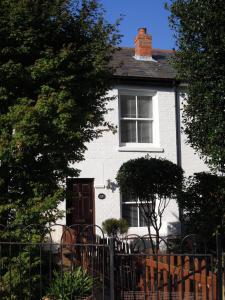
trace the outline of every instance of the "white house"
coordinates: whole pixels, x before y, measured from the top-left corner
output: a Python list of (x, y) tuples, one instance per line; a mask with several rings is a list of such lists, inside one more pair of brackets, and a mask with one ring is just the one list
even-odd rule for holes
[[(105, 219), (123, 217), (128, 219), (130, 226), (129, 233), (143, 234), (147, 233), (140, 214), (138, 205), (130, 200), (126, 195), (122, 195), (116, 186), (115, 177), (122, 163), (130, 159), (148, 155), (156, 158), (161, 157), (181, 165), (187, 175), (204, 170), (207, 168), (190, 147), (185, 144), (185, 138), (181, 132), (181, 100), (179, 89), (179, 83), (175, 79), (175, 72), (169, 63), (169, 59), (174, 51), (168, 50), (152, 49), (152, 37), (147, 33), (145, 28), (140, 28), (135, 41), (135, 48), (123, 48), (115, 54), (112, 64), (116, 69), (114, 76), (114, 87), (109, 93), (117, 98), (108, 105), (111, 109), (104, 119), (111, 121), (119, 127), (117, 133), (107, 132), (100, 138), (88, 144), (84, 161), (77, 166), (81, 170), (80, 177), (69, 179), (67, 184), (68, 196), (63, 208), (69, 208), (70, 210), (63, 222), (68, 225), (76, 223), (87, 224), (96, 224), (100, 226)], [(169, 226), (176, 225), (179, 220), (179, 211), (175, 201), (171, 201), (164, 215), (161, 234), (167, 234)]]

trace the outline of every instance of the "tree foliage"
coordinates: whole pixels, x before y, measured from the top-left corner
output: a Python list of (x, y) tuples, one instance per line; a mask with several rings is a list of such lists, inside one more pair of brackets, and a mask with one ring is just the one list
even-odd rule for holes
[(183, 221), (185, 226), (185, 230), (187, 234), (197, 234), (205, 238), (209, 245), (210, 240), (217, 231), (224, 232), (225, 226), (225, 178), (220, 176), (215, 175), (208, 173), (202, 172), (200, 173), (196, 173), (188, 178), (185, 190), (181, 197), (178, 198), (178, 205), (182, 208), (183, 212)]
[(108, 65), (118, 38), (116, 26), (108, 24), (104, 19), (103, 11), (96, 1), (92, 0), (75, 1), (63, 0), (1, 0), (0, 5), (1, 16), (0, 21), (0, 158), (1, 162), (0, 175), (0, 223), (23, 224), (37, 223), (42, 224), (53, 221), (57, 218), (57, 204), (62, 199), (63, 191), (59, 184), (64, 182), (65, 176), (76, 176), (79, 171), (70, 167), (70, 163), (82, 161), (85, 148), (84, 143), (98, 137), (105, 128), (111, 124), (105, 124), (103, 116), (106, 112), (106, 104), (109, 99), (105, 96), (110, 84), (111, 70)]
[[(7, 232), (11, 231), (10, 240), (29, 241), (35, 242), (40, 241), (40, 236), (46, 224), (52, 224), (61, 214), (57, 207), (64, 195), (63, 185), (67, 176), (77, 176), (79, 171), (71, 167), (71, 163), (82, 161), (86, 143), (99, 136), (103, 130), (111, 128), (111, 124), (104, 123), (104, 115), (107, 111), (106, 104), (111, 99), (105, 96), (111, 84), (111, 77), (112, 71), (108, 65), (118, 40), (117, 26), (107, 23), (104, 19), (104, 13), (96, 0), (0, 0), (0, 133), (0, 223), (9, 226), (11, 230), (2, 230), (0, 238), (7, 241)], [(17, 274), (19, 257), (23, 258), (23, 274), (29, 274), (31, 269), (33, 278), (29, 277), (32, 289), (32, 297), (36, 298), (37, 278), (41, 263), (40, 258), (33, 252), (30, 266), (26, 246), (14, 248), (9, 257), (6, 251), (1, 259), (1, 264), (5, 263), (2, 275), (6, 287), (13, 287), (12, 295), (13, 299), (24, 299), (28, 297), (28, 289), (25, 285), (21, 287)], [(24, 228), (31, 224), (35, 224), (27, 234)], [(9, 294), (5, 288), (6, 295), (1, 294), (1, 298), (8, 299)], [(14, 270), (15, 277), (11, 277), (10, 270)], [(16, 291), (22, 292), (22, 298)]]
[(178, 49), (175, 56), (174, 64), (178, 74), (178, 78), (187, 82), (187, 101), (184, 107), (184, 116), (185, 132), (187, 135), (189, 144), (200, 154), (211, 167), (225, 171), (225, 71), (225, 30), (225, 8), (223, 0), (171, 0), (169, 7), (171, 13), (170, 24), (175, 33)]
[(117, 175), (117, 181), (122, 192), (130, 194), (133, 199), (139, 198), (141, 208), (141, 212), (145, 220), (147, 226), (152, 248), (154, 250), (155, 244), (151, 237), (152, 232), (150, 227), (152, 226), (156, 235), (156, 246), (159, 247), (159, 234), (162, 223), (162, 216), (170, 200), (176, 197), (182, 188), (183, 176), (183, 170), (172, 162), (165, 159), (147, 158), (139, 158), (130, 160), (124, 163), (120, 168)]

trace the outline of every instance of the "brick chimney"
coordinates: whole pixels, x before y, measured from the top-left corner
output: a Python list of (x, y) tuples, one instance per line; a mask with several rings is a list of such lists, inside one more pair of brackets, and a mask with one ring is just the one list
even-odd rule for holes
[(152, 61), (152, 36), (149, 34), (147, 34), (147, 29), (145, 28), (139, 28), (138, 30), (138, 34), (135, 39), (135, 59), (139, 60)]

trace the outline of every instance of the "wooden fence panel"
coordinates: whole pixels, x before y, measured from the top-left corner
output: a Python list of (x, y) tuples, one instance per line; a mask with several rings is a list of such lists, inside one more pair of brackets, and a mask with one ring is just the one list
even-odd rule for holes
[(168, 299), (169, 292), (176, 296), (176, 300), (189, 300), (193, 299), (198, 300), (216, 300), (216, 274), (211, 271), (207, 271), (207, 263), (206, 259), (179, 255), (164, 255), (157, 261), (153, 256), (146, 258), (146, 277), (147, 293), (153, 293), (160, 292), (164, 299)]

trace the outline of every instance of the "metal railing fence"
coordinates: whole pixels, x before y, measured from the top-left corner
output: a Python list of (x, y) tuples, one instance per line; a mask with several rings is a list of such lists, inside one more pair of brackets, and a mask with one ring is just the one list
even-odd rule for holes
[[(224, 270), (222, 252), (218, 260), (218, 255), (207, 253), (203, 251), (198, 253), (196, 243), (192, 250), (186, 237), (181, 239), (181, 246), (177, 248), (177, 243), (165, 237), (161, 240), (165, 244), (160, 246), (158, 251), (153, 253), (149, 245), (147, 237), (129, 236), (120, 238), (116, 237), (107, 238), (98, 226), (88, 226), (75, 225), (68, 227), (60, 225), (61, 234), (59, 235), (55, 225), (42, 230), (33, 226), (15, 228), (0, 226), (0, 300), (72, 300), (76, 299), (101, 300), (207, 300), (222, 300), (220, 288), (222, 286)], [(169, 247), (173, 244), (173, 248)]]

